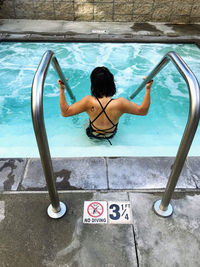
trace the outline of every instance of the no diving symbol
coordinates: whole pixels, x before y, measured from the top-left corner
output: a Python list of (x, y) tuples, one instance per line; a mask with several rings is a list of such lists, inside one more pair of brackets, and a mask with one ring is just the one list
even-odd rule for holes
[(87, 211), (90, 216), (95, 218), (99, 217), (103, 214), (104, 210), (103, 205), (102, 207), (101, 203), (97, 202), (93, 202), (88, 206)]

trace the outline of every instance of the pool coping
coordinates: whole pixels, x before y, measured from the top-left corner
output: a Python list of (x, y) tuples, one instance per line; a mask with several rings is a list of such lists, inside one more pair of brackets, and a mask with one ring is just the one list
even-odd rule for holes
[(42, 20), (28, 20), (0, 19), (0, 41), (3, 42), (7, 41), (12, 42), (12, 41), (21, 42), (118, 42), (122, 43), (131, 42), (140, 42), (163, 43), (196, 43), (200, 48), (200, 37), (199, 33), (200, 29), (200, 24), (178, 24), (156, 23), (111, 22), (75, 22), (56, 20), (58, 21)]
[[(84, 191), (113, 191), (148, 192), (164, 192), (175, 158), (173, 157), (83, 157), (71, 158), (52, 158), (53, 167), (57, 190)], [(47, 191), (46, 183), (42, 168), (41, 161), (39, 158), (0, 158), (0, 193), (10, 191), (15, 192), (40, 191)], [(200, 157), (188, 157), (186, 160), (177, 184), (176, 190), (181, 191), (200, 191), (200, 172), (199, 168), (200, 162)]]

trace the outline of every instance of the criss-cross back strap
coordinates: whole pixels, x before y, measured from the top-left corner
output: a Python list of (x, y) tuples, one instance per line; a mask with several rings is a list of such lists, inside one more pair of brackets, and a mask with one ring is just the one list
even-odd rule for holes
[[(92, 123), (98, 119), (96, 118), (100, 118), (99, 117), (103, 112), (105, 114), (108, 120), (112, 123), (113, 127), (110, 128), (112, 128), (118, 124), (114, 124), (108, 116), (105, 110), (108, 105), (113, 99), (109, 99), (111, 100), (109, 101), (108, 102), (105, 106), (104, 108), (98, 98), (96, 98), (100, 105), (102, 109), (102, 110), (92, 122), (91, 120), (91, 124), (94, 124)], [(96, 128), (94, 125), (93, 126)]]

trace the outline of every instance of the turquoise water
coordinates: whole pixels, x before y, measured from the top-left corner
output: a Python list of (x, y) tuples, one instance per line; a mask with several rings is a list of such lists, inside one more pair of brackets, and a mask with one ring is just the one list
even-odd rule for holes
[[(31, 114), (31, 87), (34, 74), (44, 52), (49, 49), (53, 50), (65, 74), (69, 79), (69, 83), (77, 100), (90, 93), (90, 73), (95, 67), (104, 65), (109, 68), (114, 75), (117, 89), (117, 96), (127, 97), (140, 85), (143, 76), (147, 75), (168, 51), (175, 51), (181, 56), (200, 81), (200, 53), (198, 47), (192, 44), (138, 44), (94, 43), (0, 43), (0, 157), (39, 157), (32, 125)], [(155, 79), (152, 91), (151, 107), (148, 115), (144, 117), (138, 116), (123, 115), (120, 120), (118, 133), (112, 140), (113, 147), (106, 141), (90, 140), (85, 134), (84, 128), (88, 121), (87, 114), (82, 114), (69, 118), (64, 118), (60, 115), (59, 102), (59, 92), (57, 84), (57, 75), (52, 67), (50, 67), (44, 87), (44, 114), (51, 155), (55, 157), (82, 156), (175, 156), (186, 124), (188, 113), (188, 90), (183, 79), (171, 62)], [(189, 155), (200, 155), (199, 129)], [(133, 101), (140, 104), (145, 92), (141, 92)]]

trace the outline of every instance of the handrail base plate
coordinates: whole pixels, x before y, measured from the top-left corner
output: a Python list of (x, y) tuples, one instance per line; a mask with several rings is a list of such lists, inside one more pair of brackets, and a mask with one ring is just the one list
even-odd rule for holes
[(50, 204), (47, 210), (47, 212), (49, 216), (50, 217), (54, 219), (58, 219), (64, 216), (67, 211), (67, 207), (63, 202), (59, 202), (60, 206), (60, 211), (58, 212), (54, 212), (53, 209), (52, 205)]
[(154, 210), (155, 213), (159, 216), (163, 217), (167, 217), (171, 216), (173, 212), (173, 208), (171, 204), (168, 205), (167, 210), (164, 211), (160, 209), (161, 200), (157, 200), (154, 204), (153, 206)]

